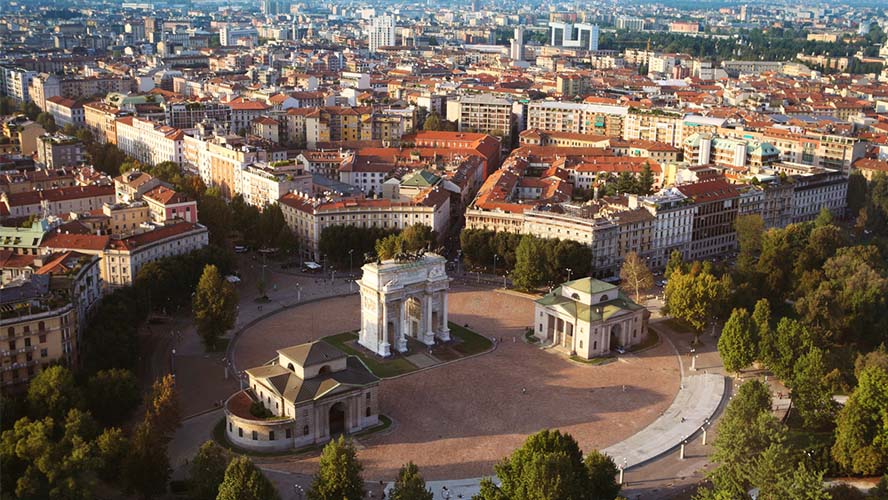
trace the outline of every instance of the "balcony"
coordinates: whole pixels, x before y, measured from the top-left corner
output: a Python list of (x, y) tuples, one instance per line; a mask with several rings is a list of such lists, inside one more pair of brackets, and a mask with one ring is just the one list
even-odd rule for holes
[(34, 358), (34, 360), (22, 362), (18, 362), (10, 364), (5, 364), (0, 368), (0, 372), (4, 372), (12, 370), (16, 370), (21, 368), (25, 368), (31, 366), (35, 366), (40, 364), (40, 360)]
[(12, 350), (6, 350), (0, 351), (0, 357), (5, 357), (13, 355), (22, 354), (35, 351), (38, 347), (33, 345), (31, 346), (26, 346), (18, 349)]

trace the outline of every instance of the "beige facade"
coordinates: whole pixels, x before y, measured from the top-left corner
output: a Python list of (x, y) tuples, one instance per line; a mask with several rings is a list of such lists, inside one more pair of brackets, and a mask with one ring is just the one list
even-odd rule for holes
[[(232, 396), (225, 404), (226, 422), (226, 435), (235, 445), (252, 450), (287, 450), (326, 442), (338, 435), (356, 433), (379, 424), (378, 380), (357, 357), (346, 355), (323, 340), (279, 350), (275, 359), (269, 364), (246, 370), (247, 389)], [(266, 419), (254, 416), (249, 408), (255, 403), (259, 403), (275, 417)]]
[(590, 278), (585, 278), (564, 283), (543, 298), (536, 300), (534, 315), (534, 334), (541, 342), (567, 354), (585, 359), (606, 355), (616, 349), (626, 349), (643, 342), (647, 337), (648, 311), (642, 306), (631, 301), (614, 285)]

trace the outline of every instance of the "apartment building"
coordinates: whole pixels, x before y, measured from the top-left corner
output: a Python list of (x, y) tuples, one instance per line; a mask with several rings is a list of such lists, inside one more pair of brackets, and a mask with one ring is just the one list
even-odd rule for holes
[(771, 165), (779, 159), (780, 151), (770, 143), (750, 140), (720, 137), (707, 133), (693, 133), (683, 142), (684, 160), (692, 164), (701, 165), (712, 164), (731, 167), (750, 167), (757, 171), (764, 166)]
[(95, 141), (102, 144), (108, 143), (113, 144), (117, 144), (117, 121), (130, 113), (123, 111), (116, 107), (100, 101), (83, 104), (84, 116), (84, 126), (92, 132)]
[(14, 99), (19, 103), (27, 102), (32, 100), (30, 93), (29, 88), (34, 77), (37, 76), (37, 72), (20, 67), (8, 66), (0, 66), (0, 88), (3, 94)]
[(84, 162), (84, 147), (82, 143), (74, 137), (59, 134), (47, 135), (40, 136), (38, 142), (37, 157), (37, 161), (48, 169), (52, 169), (65, 166), (71, 166), (78, 165)]
[(183, 131), (166, 125), (162, 125), (147, 119), (129, 116), (117, 120), (117, 146), (128, 155), (146, 164), (153, 165), (169, 161), (179, 164), (183, 163)]
[(276, 162), (272, 163), (260, 162), (253, 163), (235, 171), (234, 190), (243, 197), (246, 203), (262, 209), (267, 206), (275, 203), (286, 194), (291, 192), (310, 193), (312, 189), (312, 176), (304, 170), (301, 163), (294, 162)]
[(792, 222), (796, 223), (814, 220), (822, 209), (826, 208), (836, 217), (844, 217), (847, 205), (847, 196), (848, 176), (839, 171), (822, 170), (815, 173), (800, 175), (795, 175), (790, 178), (793, 184), (792, 217)]
[(788, 130), (770, 127), (764, 130), (762, 139), (770, 143), (780, 151), (780, 161), (838, 170), (849, 175), (853, 163), (864, 156), (868, 144), (856, 137), (810, 132), (797, 133)]
[(537, 101), (528, 104), (528, 129), (537, 129), (548, 132), (569, 133), (616, 137), (623, 136), (624, 121), (629, 112), (629, 108), (621, 106), (614, 106), (589, 103), (582, 103), (555, 101)]
[(101, 209), (104, 203), (114, 203), (114, 190), (113, 186), (95, 185), (85, 186), (65, 187), (46, 190), (14, 193), (0, 193), (0, 203), (8, 215), (4, 217), (25, 218), (31, 216), (65, 215), (71, 212), (81, 213)]
[(740, 194), (736, 187), (721, 178), (716, 178), (712, 180), (678, 185), (674, 187), (697, 206), (697, 211), (694, 215), (692, 239), (690, 245), (688, 257), (693, 260), (699, 260), (718, 255), (722, 255), (734, 250), (736, 246), (736, 234), (735, 225), (738, 214)]
[(106, 95), (110, 93), (116, 93), (127, 94), (137, 92), (138, 88), (136, 80), (132, 78), (107, 75), (89, 76), (62, 76), (42, 73), (32, 79), (29, 92), (35, 103), (43, 110), (47, 110), (47, 100), (58, 95), (67, 99), (78, 100), (97, 95)]
[(500, 98), (487, 94), (479, 94), (475, 95), (464, 95), (447, 102), (447, 120), (458, 122), (459, 132), (482, 132), (504, 138), (510, 138), (513, 126), (512, 113), (513, 104), (510, 100)]
[(46, 112), (52, 114), (56, 125), (60, 128), (70, 125), (80, 127), (84, 125), (85, 119), (85, 114), (82, 102), (64, 98), (60, 96), (55, 96), (47, 99), (47, 103)]
[(102, 253), (101, 262), (102, 279), (108, 286), (115, 287), (131, 285), (139, 270), (146, 264), (163, 258), (186, 254), (204, 247), (208, 245), (208, 230), (200, 224), (183, 221), (166, 225), (121, 239), (112, 239)]
[(281, 207), (288, 225), (296, 236), (303, 242), (302, 250), (306, 258), (323, 261), (319, 248), (319, 241), (324, 229), (334, 225), (348, 225), (366, 228), (375, 227), (396, 230), (401, 230), (418, 223), (425, 224), (440, 235), (445, 234), (449, 224), (450, 212), (450, 194), (439, 188), (427, 188), (411, 201), (395, 201), (390, 199), (344, 198), (337, 200), (318, 199), (299, 193), (288, 193), (280, 199)]

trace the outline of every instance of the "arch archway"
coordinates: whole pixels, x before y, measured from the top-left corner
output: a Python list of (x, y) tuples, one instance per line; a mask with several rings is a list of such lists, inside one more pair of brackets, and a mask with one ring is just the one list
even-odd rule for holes
[(329, 416), (329, 435), (332, 437), (345, 433), (346, 429), (345, 423), (346, 409), (345, 404), (339, 401), (330, 407)]
[(621, 338), (622, 336), (622, 329), (620, 324), (616, 324), (611, 327), (610, 334), (610, 349), (613, 350), (619, 347), (623, 347)]
[(319, 375), (327, 374), (331, 372), (332, 371), (330, 366), (328, 365), (323, 365), (319, 370)]

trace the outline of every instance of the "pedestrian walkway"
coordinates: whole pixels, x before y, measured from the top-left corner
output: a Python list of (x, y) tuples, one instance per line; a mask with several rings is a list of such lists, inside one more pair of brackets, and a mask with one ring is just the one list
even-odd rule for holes
[[(702, 374), (683, 377), (682, 385), (671, 406), (657, 419), (647, 427), (623, 441), (601, 451), (611, 457), (617, 465), (629, 469), (660, 456), (678, 447), (681, 443), (695, 434), (712, 418), (722, 401), (726, 387), (725, 379), (722, 375)], [(479, 492), (481, 478), (464, 479), (426, 482), (437, 500), (468, 499)], [(390, 483), (388, 489), (394, 484)]]
[(722, 375), (705, 374), (689, 376), (683, 379), (682, 386), (670, 407), (650, 425), (627, 439), (601, 451), (613, 458), (617, 465), (629, 469), (662, 455), (678, 446), (699, 431), (713, 416), (721, 403), (725, 390), (725, 379)]

